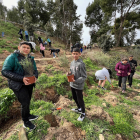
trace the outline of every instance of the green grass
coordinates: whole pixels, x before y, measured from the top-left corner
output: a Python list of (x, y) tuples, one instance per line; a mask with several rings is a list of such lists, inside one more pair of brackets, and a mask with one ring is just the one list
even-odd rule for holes
[(133, 134), (133, 132), (136, 132), (135, 126), (135, 122), (133, 118), (133, 116), (130, 112), (129, 114), (129, 109), (122, 105), (117, 105), (119, 106), (111, 107), (108, 109), (105, 110), (109, 113), (109, 114), (112, 118), (113, 116), (114, 125), (110, 126), (110, 130), (111, 130), (113, 134), (121, 134), (129, 139), (134, 139)]

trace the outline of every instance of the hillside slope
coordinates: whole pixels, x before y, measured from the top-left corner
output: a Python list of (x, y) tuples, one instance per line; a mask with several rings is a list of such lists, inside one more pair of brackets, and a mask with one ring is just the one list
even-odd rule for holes
[[(60, 54), (55, 60), (52, 56), (47, 48), (45, 51), (46, 58), (42, 58), (40, 53), (36, 51), (33, 55), (35, 59), (39, 73), (39, 77), (36, 84), (36, 87), (33, 93), (30, 109), (31, 109), (31, 114), (39, 115), (39, 119), (32, 122), (38, 127), (34, 131), (30, 132), (26, 130), (28, 140), (85, 140), (96, 140), (100, 139), (111, 140), (136, 140), (140, 139), (140, 94), (140, 80), (138, 74), (133, 81), (133, 87), (128, 89), (123, 95), (117, 86), (117, 79), (111, 79), (114, 86), (113, 89), (107, 81), (106, 86), (104, 87), (108, 89), (105, 91), (101, 89), (97, 88), (97, 82), (94, 75), (96, 70), (100, 70), (108, 59), (112, 60), (111, 59), (112, 56), (108, 55), (104, 55), (101, 51), (97, 49), (89, 50), (84, 50), (84, 51), (81, 57), (86, 65), (87, 73), (88, 77), (85, 83), (83, 94), (86, 108), (86, 117), (83, 122), (78, 122), (77, 119), (79, 116), (79, 114), (71, 112), (71, 109), (77, 107), (72, 98), (70, 87), (65, 73), (69, 71), (69, 64), (73, 59), (69, 51), (63, 50), (64, 46), (61, 42), (54, 40), (53, 47), (57, 47), (62, 46)], [(19, 139), (18, 135), (23, 125), (21, 118), (20, 111), (20, 103), (16, 99), (12, 91), (8, 89), (7, 80), (0, 74), (0, 98), (1, 102), (0, 107), (0, 139), (5, 140), (15, 140)], [(7, 43), (2, 44), (0, 59), (0, 69), (2, 68), (2, 64), (4, 60), (10, 53), (14, 51), (20, 41), (17, 34), (10, 33), (7, 36), (8, 31), (6, 31), (6, 34), (4, 38), (0, 38), (0, 41)], [(17, 27), (14, 27), (14, 33), (17, 33), (18, 29)], [(52, 110), (52, 108), (63, 108), (60, 110)], [(9, 28), (5, 24), (5, 29)], [(123, 52), (122, 50), (118, 50), (117, 52)], [(45, 38), (44, 34), (41, 38)], [(9, 27), (10, 32), (13, 30), (13, 26), (11, 31)], [(2, 31), (1, 26), (0, 27), (0, 31)], [(10, 41), (8, 45), (7, 41)], [(13, 25), (8, 25), (10, 27)], [(15, 45), (15, 48), (12, 47)], [(97, 53), (99, 56), (98, 58)]]

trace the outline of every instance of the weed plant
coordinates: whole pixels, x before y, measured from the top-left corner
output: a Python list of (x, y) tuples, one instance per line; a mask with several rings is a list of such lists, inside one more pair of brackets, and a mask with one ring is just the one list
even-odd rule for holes
[(61, 67), (65, 67), (68, 68), (69, 66), (69, 62), (65, 54), (59, 57), (60, 65)]
[(50, 87), (54, 87), (57, 94), (62, 95), (66, 95), (68, 94), (67, 89), (68, 84), (69, 86), (66, 75), (59, 74), (55, 74), (54, 76), (49, 77), (45, 74), (43, 73), (38, 79), (36, 84), (36, 88), (40, 90), (43, 90), (45, 93), (45, 89)]
[(8, 88), (7, 88), (0, 90), (0, 120), (4, 118), (8, 118), (7, 114), (10, 108), (9, 108), (16, 99), (16, 98), (12, 90)]
[(113, 134), (120, 134), (130, 139), (134, 139), (133, 136), (133, 132), (135, 132), (136, 131), (134, 126), (135, 124), (135, 120), (134, 122), (133, 116), (130, 112), (129, 114), (129, 109), (128, 109), (122, 105), (120, 105), (113, 107), (113, 106), (108, 109), (105, 110), (109, 113), (109, 114), (112, 118), (113, 116), (114, 125), (110, 126), (110, 130), (111, 130)]

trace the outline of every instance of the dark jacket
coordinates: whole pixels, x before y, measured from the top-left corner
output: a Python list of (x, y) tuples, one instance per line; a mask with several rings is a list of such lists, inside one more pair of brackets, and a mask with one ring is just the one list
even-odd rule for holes
[[(4, 62), (3, 67), (1, 72), (3, 76), (6, 76), (4, 77), (8, 78), (8, 80), (9, 88), (13, 90), (19, 91), (22, 86), (23, 84), (24, 86), (23, 80), (25, 73), (25, 72), (19, 62), (25, 58), (19, 51), (15, 51), (15, 52), (8, 56)], [(34, 60), (34, 57), (33, 57), (29, 55), (28, 56), (31, 60), (32, 58), (32, 62), (34, 66), (34, 74), (37, 79), (38, 77), (38, 72), (36, 66), (36, 64)], [(35, 87), (35, 84), (34, 85)]]
[(137, 67), (137, 61), (136, 60), (133, 60), (129, 61), (129, 62), (131, 69), (131, 73), (134, 73), (135, 71), (135, 67)]
[[(131, 68), (128, 62), (125, 66), (122, 62), (120, 62), (116, 64), (115, 69), (117, 71), (117, 75), (120, 76), (124, 77), (127, 76), (128, 76), (128, 71), (130, 73), (131, 72)], [(121, 73), (118, 73), (118, 71), (121, 71)]]
[(77, 43), (75, 44), (75, 48), (79, 48), (80, 50), (80, 45), (81, 44)]
[(49, 49), (51, 50), (51, 54), (50, 54), (51, 56), (52, 52), (54, 52), (58, 54), (60, 51), (60, 49)]

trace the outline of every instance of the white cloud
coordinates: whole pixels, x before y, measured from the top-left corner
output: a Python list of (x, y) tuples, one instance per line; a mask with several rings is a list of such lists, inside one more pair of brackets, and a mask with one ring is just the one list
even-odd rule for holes
[(4, 5), (9, 9), (11, 9), (14, 5), (16, 7), (18, 3), (18, 0), (3, 0), (3, 5)]

